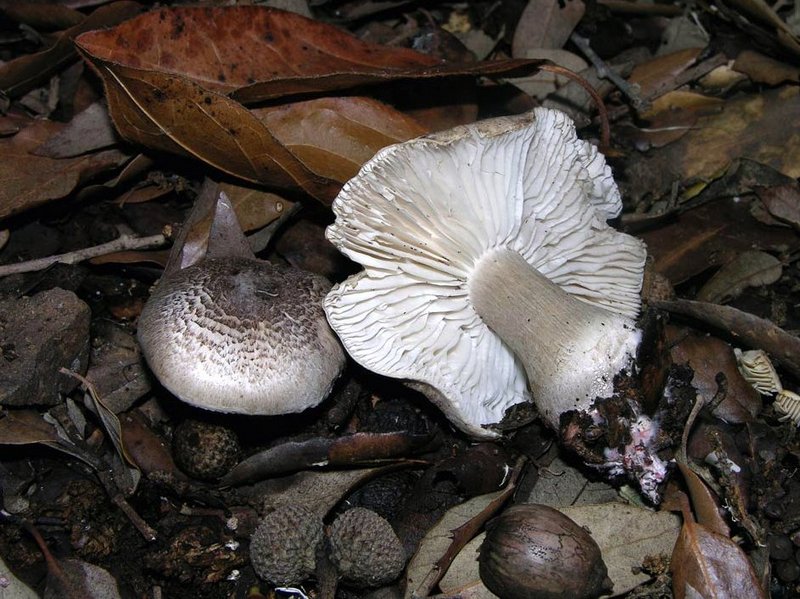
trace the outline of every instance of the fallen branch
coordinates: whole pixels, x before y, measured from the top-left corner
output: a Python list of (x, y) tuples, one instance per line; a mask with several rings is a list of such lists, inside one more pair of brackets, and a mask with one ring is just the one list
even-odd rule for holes
[(0, 277), (43, 270), (57, 263), (66, 264), (74, 264), (85, 260), (102, 256), (120, 251), (149, 249), (164, 246), (167, 242), (167, 238), (162, 234), (145, 237), (136, 237), (124, 234), (115, 240), (102, 244), (66, 253), (28, 261), (0, 266)]

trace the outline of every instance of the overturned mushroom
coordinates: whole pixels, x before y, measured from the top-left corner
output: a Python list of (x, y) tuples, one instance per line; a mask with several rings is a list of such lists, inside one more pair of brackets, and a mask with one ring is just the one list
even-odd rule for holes
[(217, 201), (206, 257), (197, 264), (164, 275), (146, 305), (138, 323), (138, 337), (144, 354), (152, 370), (165, 387), (185, 402), (210, 410), (250, 414), (271, 415), (299, 412), (316, 405), (325, 398), (344, 365), (344, 352), (326, 322), (321, 302), (330, 286), (324, 278), (300, 270), (256, 260), (249, 248), (227, 197), (222, 193)]
[(476, 437), (494, 436), (491, 427), (501, 421), (509, 407), (529, 400), (528, 385), (544, 421), (557, 430), (562, 415), (573, 410), (590, 411), (595, 401), (613, 396), (615, 376), (633, 371), (641, 334), (636, 324), (646, 251), (642, 241), (613, 229), (605, 222), (622, 211), (619, 193), (606, 162), (593, 146), (577, 138), (572, 121), (559, 111), (537, 109), (531, 113), (485, 121), (384, 148), (345, 186), (333, 204), (336, 219), (326, 235), (345, 254), (366, 269), (333, 288), (324, 302), (327, 318), (350, 354), (364, 366), (384, 375), (405, 379), (428, 395), (457, 427)]

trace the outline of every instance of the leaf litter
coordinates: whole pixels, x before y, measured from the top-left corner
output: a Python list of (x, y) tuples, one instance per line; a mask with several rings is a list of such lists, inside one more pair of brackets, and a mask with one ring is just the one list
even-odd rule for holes
[[(397, 595), (487, 597), (474, 561), (484, 521), (510, 503), (560, 498), (564, 512), (590, 530), (600, 545), (618, 595), (665, 596), (790, 596), (799, 592), (800, 488), (792, 476), (800, 456), (800, 438), (774, 393), (758, 394), (740, 375), (733, 350), (762, 349), (773, 359), (786, 392), (797, 392), (799, 372), (800, 147), (797, 142), (797, 19), (791, 5), (744, 1), (693, 9), (690, 20), (678, 5), (625, 2), (440, 3), (424, 9), (408, 2), (374, 3), (355, 1), (302, 3), (306, 17), (260, 6), (145, 6), (130, 2), (7, 3), (0, 7), (4, 24), (0, 142), (0, 301), (9, 315), (56, 287), (73, 292), (91, 311), (91, 326), (76, 339), (92, 356), (67, 363), (13, 334), (24, 329), (0, 312), (0, 388), (30, 383), (17, 366), (34, 361), (43, 381), (61, 381), (60, 367), (75, 374), (91, 392), (62, 382), (0, 402), (1, 573), (18, 595), (112, 597), (122, 594), (179, 596), (190, 583), (196, 597), (228, 597), (250, 590), (273, 591), (248, 565), (248, 541), (261, 515), (283, 504), (304, 503), (327, 522), (353, 505), (372, 509), (393, 524), (411, 562), (393, 588)], [(623, 227), (644, 239), (669, 301), (650, 300), (647, 313), (668, 324), (650, 348), (663, 356), (650, 370), (667, 386), (654, 394), (659, 454), (673, 470), (661, 506), (648, 505), (621, 481), (601, 481), (530, 415), (495, 443), (477, 445), (452, 430), (414, 391), (351, 365), (322, 406), (297, 416), (251, 418), (205, 413), (182, 404), (149, 379), (134, 338), (136, 319), (168, 256), (148, 247), (174, 241), (187, 261), (202, 260), (211, 220), (208, 214), (183, 224), (193, 202), (225, 192), (259, 257), (300, 265), (337, 282), (354, 271), (323, 239), (331, 199), (368, 158), (387, 145), (485, 116), (521, 112), (541, 103), (568, 109), (587, 139), (603, 138), (599, 108), (579, 85), (548, 73), (546, 86), (529, 82), (545, 66), (542, 56), (573, 67), (599, 91), (609, 112), (611, 144), (605, 148), (624, 193)], [(239, 465), (220, 481), (197, 481), (176, 467), (171, 437), (181, 421), (199, 418), (232, 431), (244, 448)], [(340, 596), (365, 596), (364, 590), (344, 587)], [(324, 594), (312, 577), (303, 588)], [(522, 455), (530, 462), (525, 471), (513, 466)]]

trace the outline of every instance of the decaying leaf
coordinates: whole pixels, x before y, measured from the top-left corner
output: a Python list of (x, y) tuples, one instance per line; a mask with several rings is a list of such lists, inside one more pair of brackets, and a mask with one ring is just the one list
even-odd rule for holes
[(518, 462), (515, 467), (513, 476), (504, 489), (475, 497), (450, 509), (426, 534), (408, 565), (406, 571), (406, 585), (405, 598), (418, 597), (425, 597), (448, 570), (452, 562), (465, 546), (482, 528), (488, 519), (492, 517), (508, 499), (516, 487), (516, 481), (522, 470), (522, 463)]
[(792, 225), (796, 229), (800, 229), (800, 186), (795, 180), (790, 183), (774, 186), (756, 188), (756, 192), (759, 198), (766, 208), (770, 215), (782, 222)]
[(678, 465), (691, 496), (692, 506), (697, 517), (698, 523), (706, 527), (711, 531), (726, 537), (730, 537), (730, 529), (721, 514), (718, 501), (709, 488), (695, 472), (685, 463), (679, 460)]
[(12, 138), (0, 140), (0, 180), (4, 181), (0, 189), (0, 219), (33, 208), (49, 201), (65, 197), (82, 181), (103, 171), (119, 165), (128, 159), (121, 151), (109, 150), (73, 158), (55, 159), (33, 155), (29, 153), (60, 128), (59, 124), (49, 121), (36, 121), (26, 127)]
[(47, 585), (43, 595), (43, 599), (76, 599), (80, 597), (86, 599), (121, 599), (116, 579), (107, 570), (79, 559), (71, 558), (59, 560), (58, 565), (61, 570), (60, 576), (54, 576), (51, 568), (48, 572)]
[(99, 101), (93, 103), (81, 112), (73, 117), (65, 127), (32, 152), (36, 155), (52, 158), (68, 158), (78, 156), (85, 153), (104, 149), (117, 143), (118, 139), (104, 103)]
[(570, 35), (583, 16), (585, 9), (584, 3), (580, 0), (574, 0), (562, 3), (548, 0), (529, 0), (520, 17), (512, 42), (512, 56), (520, 58), (529, 58), (528, 50), (549, 49), (561, 49), (569, 39)]
[(742, 253), (733, 260), (722, 267), (697, 293), (696, 300), (714, 303), (723, 303), (738, 296), (747, 288), (769, 285), (780, 279), (783, 269), (781, 262), (773, 256), (761, 251), (748, 251)]
[(754, 568), (746, 555), (738, 545), (728, 537), (715, 532), (704, 526), (693, 521), (687, 508), (684, 512), (684, 523), (672, 554), (670, 569), (673, 579), (673, 591), (676, 599), (690, 598), (719, 599), (730, 597), (750, 597), (754, 599), (766, 599), (767, 595), (761, 586)]
[(778, 227), (766, 225), (753, 217), (750, 211), (751, 202), (723, 198), (683, 212), (672, 222), (644, 232), (640, 235), (648, 247), (648, 254), (653, 257), (655, 269), (669, 279), (672, 284), (676, 285), (715, 266), (721, 266), (733, 260), (739, 253), (751, 250), (760, 250), (778, 254), (784, 251), (794, 251), (800, 248), (800, 238), (787, 227)]
[(690, 132), (651, 156), (632, 156), (626, 171), (631, 179), (630, 186), (658, 196), (667, 196), (674, 182), (679, 182), (685, 190), (684, 197), (696, 195), (706, 185), (723, 174), (735, 160), (745, 158), (766, 164), (792, 178), (800, 177), (800, 138), (795, 134), (800, 119), (800, 89), (792, 85), (735, 98), (727, 101), (720, 113), (699, 118)]
[(383, 466), (385, 467), (330, 471), (308, 471), (263, 481), (252, 486), (239, 489), (241, 495), (251, 497), (254, 502), (263, 505), (264, 510), (283, 505), (304, 505), (322, 518), (349, 493), (370, 479), (395, 470), (398, 466)]
[[(759, 395), (742, 376), (738, 368), (736, 358), (732, 347), (722, 340), (712, 336), (684, 335), (679, 330), (669, 327), (670, 335), (681, 340), (672, 345), (670, 352), (672, 361), (676, 364), (687, 364), (693, 371), (692, 385), (707, 403), (720, 392), (720, 384), (724, 385), (721, 402), (713, 408), (713, 414), (726, 422), (739, 423), (751, 421), (762, 410), (762, 401)], [(720, 374), (725, 378), (721, 381), (717, 380)]]

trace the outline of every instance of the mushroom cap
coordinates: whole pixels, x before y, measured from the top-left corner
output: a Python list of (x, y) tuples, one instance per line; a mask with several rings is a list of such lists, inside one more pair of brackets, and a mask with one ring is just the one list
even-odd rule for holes
[(621, 212), (621, 197), (603, 156), (589, 143), (578, 139), (571, 119), (559, 111), (540, 108), (522, 115), (492, 119), (390, 146), (377, 153), (343, 188), (332, 205), (337, 220), (327, 228), (327, 236), (346, 256), (363, 265), (365, 270), (335, 286), (324, 301), (326, 316), (350, 355), (364, 366), (380, 374), (405, 379), (428, 395), (457, 427), (474, 436), (494, 436), (485, 427), (500, 421), (509, 407), (529, 399), (524, 368), (514, 354), (481, 319), (469, 301), (469, 275), (482, 257), (501, 247), (516, 251), (533, 267), (578, 300), (627, 316), (636, 317), (646, 252), (642, 241), (613, 230), (605, 221)]
[(321, 302), (330, 285), (324, 278), (296, 269), (245, 258), (212, 258), (171, 274), (160, 281), (143, 310), (138, 325), (138, 338), (151, 369), (165, 387), (185, 402), (214, 411), (269, 415), (300, 412), (319, 403), (327, 396), (345, 361), (343, 350), (326, 322)]

